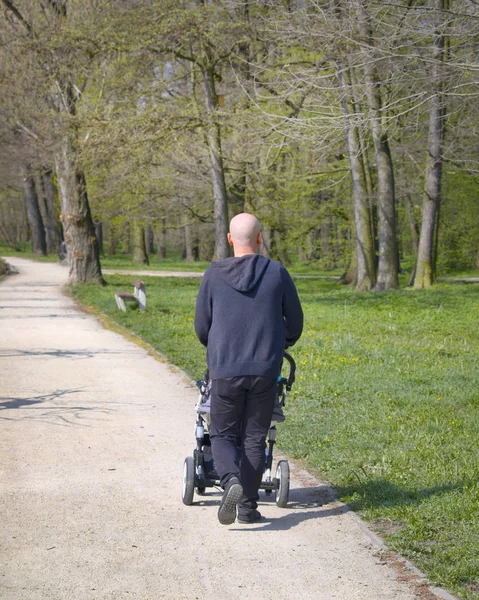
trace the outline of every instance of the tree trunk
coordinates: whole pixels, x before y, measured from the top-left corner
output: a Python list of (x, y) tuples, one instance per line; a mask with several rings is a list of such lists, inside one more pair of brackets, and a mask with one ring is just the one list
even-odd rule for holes
[(146, 232), (146, 241), (147, 253), (152, 256), (155, 252), (155, 245), (154, 247), (155, 237), (153, 228), (151, 225), (147, 225)]
[(61, 242), (60, 228), (56, 214), (55, 206), (56, 190), (53, 181), (52, 172), (49, 168), (43, 172), (41, 179), (45, 196), (45, 201), (47, 220), (46, 226), (47, 236), (47, 252), (52, 253), (57, 252)]
[(219, 260), (229, 257), (229, 245), (227, 239), (227, 235), (229, 226), (228, 219), (228, 202), (225, 179), (221, 142), (221, 129), (220, 125), (216, 119), (216, 113), (218, 105), (218, 101), (215, 88), (214, 77), (214, 71), (212, 67), (202, 69), (203, 80), (205, 93), (208, 122), (206, 126), (206, 135), (210, 156), (214, 204), (215, 228), (215, 257)]
[(192, 241), (191, 227), (189, 221), (188, 214), (184, 218), (184, 230), (185, 252), (185, 256), (186, 262), (192, 262), (194, 261)]
[(387, 133), (383, 129), (381, 118), (382, 103), (376, 67), (374, 61), (374, 48), (372, 32), (369, 15), (366, 10), (366, 0), (359, 0), (359, 25), (362, 41), (370, 52), (365, 58), (364, 64), (366, 87), (371, 123), (371, 128), (377, 166), (379, 222), (379, 259), (376, 290), (379, 291), (397, 288), (399, 284), (398, 277), (398, 257), (396, 227), (396, 215), (394, 177), (392, 160)]
[[(436, 275), (435, 269), (436, 257), (435, 235), (437, 230), (442, 178), (442, 154), (445, 130), (445, 109), (443, 89), (443, 80), (444, 62), (446, 58), (446, 37), (443, 32), (436, 34), (434, 42), (434, 63), (432, 68), (433, 88), (433, 94), (431, 100), (428, 147), (428, 162), (423, 204), (421, 229), (418, 248), (414, 288), (425, 288), (430, 287), (435, 283)], [(437, 0), (437, 7), (439, 11), (449, 10), (449, 0)]]
[(99, 257), (97, 239), (88, 201), (86, 182), (84, 174), (78, 164), (78, 156), (74, 145), (69, 135), (63, 135), (54, 154), (62, 213), (61, 220), (63, 224), (65, 242), (67, 247), (69, 267), (69, 282), (73, 284), (88, 282), (96, 282), (104, 284)]
[(148, 256), (146, 250), (145, 229), (138, 221), (134, 221), (134, 240), (133, 261), (140, 264), (144, 264), (149, 265)]
[(331, 225), (329, 217), (323, 217), (320, 227), (320, 243), (321, 253), (320, 257), (322, 268), (327, 270), (332, 268), (333, 264), (333, 252), (331, 248)]
[(132, 254), (132, 238), (131, 225), (130, 221), (125, 221), (127, 222), (123, 222), (122, 233), (123, 241), (123, 245), (122, 254), (127, 255)]
[(358, 291), (374, 289), (376, 278), (374, 259), (374, 241), (372, 235), (371, 213), (368, 200), (366, 176), (362, 155), (362, 150), (359, 135), (356, 127), (351, 121), (351, 115), (356, 113), (356, 106), (347, 90), (352, 84), (347, 71), (343, 75), (341, 64), (338, 62), (337, 75), (341, 91), (341, 101), (344, 115), (353, 189), (355, 236), (356, 240), (355, 247), (356, 258), (353, 263), (357, 269), (355, 280)]
[[(55, 109), (57, 114), (55, 125), (58, 140), (54, 153), (55, 168), (58, 182), (64, 237), (67, 248), (69, 268), (69, 282), (73, 284), (91, 282), (105, 283), (102, 276), (97, 241), (89, 204), (85, 176), (79, 162), (79, 155), (76, 143), (78, 132), (72, 125), (72, 119), (76, 114), (76, 104), (78, 97), (78, 90), (73, 81), (75, 74), (63, 72), (52, 84), (52, 91), (48, 101), (49, 105)], [(68, 17), (67, 0), (56, 0), (49, 3), (59, 24), (66, 22)], [(56, 69), (51, 71), (57, 73)]]
[(167, 235), (166, 224), (166, 218), (162, 216), (161, 220), (161, 224), (159, 228), (157, 242), (158, 247), (157, 256), (161, 259), (165, 259), (167, 255), (166, 246)]
[(29, 172), (28, 167), (22, 167), (22, 180), (25, 199), (25, 203), (28, 221), (31, 233), (33, 253), (37, 255), (47, 255), (47, 250), (45, 228), (40, 210), (37, 192), (34, 178)]
[(103, 226), (102, 222), (99, 221), (94, 223), (96, 239), (97, 239), (98, 249), (100, 255), (104, 257), (105, 253), (104, 254), (103, 235)]
[(271, 240), (271, 233), (270, 229), (268, 225), (264, 224), (262, 227), (262, 241), (260, 249), (260, 253), (265, 257), (270, 258)]
[(117, 250), (118, 244), (118, 237), (117, 230), (116, 226), (110, 223), (109, 225), (108, 238), (109, 243), (108, 244), (108, 254), (111, 256), (115, 255)]
[(406, 205), (411, 231), (413, 247), (415, 253), (417, 256), (419, 241), (420, 229), (418, 221), (415, 214), (414, 208), (414, 204), (410, 195), (409, 192), (406, 196)]

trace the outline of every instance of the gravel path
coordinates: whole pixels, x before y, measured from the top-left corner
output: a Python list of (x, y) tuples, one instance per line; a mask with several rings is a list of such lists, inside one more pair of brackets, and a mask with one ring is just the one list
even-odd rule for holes
[(119, 334), (104, 329), (94, 317), (84, 314), (61, 291), (68, 271), (60, 266), (8, 258), (20, 273), (0, 282), (0, 371), (2, 384), (0, 402), (0, 599), (5, 600), (172, 600), (217, 599), (411, 600), (417, 597), (412, 585), (380, 556), (380, 550), (357, 517), (331, 498), (328, 488), (292, 464), (292, 489), (288, 509), (280, 509), (262, 497), (261, 509), (267, 520), (258, 525), (219, 526), (216, 515), (220, 495), (214, 491), (187, 507), (181, 503), (181, 479), (183, 459), (193, 451), (195, 388), (180, 374)]

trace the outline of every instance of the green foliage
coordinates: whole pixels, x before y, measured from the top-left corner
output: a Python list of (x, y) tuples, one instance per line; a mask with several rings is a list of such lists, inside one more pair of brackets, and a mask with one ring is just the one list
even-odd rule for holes
[(445, 173), (444, 198), (441, 210), (441, 219), (439, 235), (439, 254), (438, 259), (440, 272), (448, 274), (455, 271), (479, 268), (479, 180), (477, 176), (472, 176), (465, 172), (460, 172)]
[[(119, 2), (84, 0), (68, 3), (66, 16), (58, 18), (54, 3), (36, 3), (14, 0), (12, 4), (33, 28), (34, 36), (9, 11), (0, 26), (2, 40), (3, 92), (0, 100), (2, 147), (0, 165), (0, 193), (8, 197), (13, 186), (20, 204), (18, 164), (25, 161), (40, 170), (53, 165), (52, 152), (59, 137), (72, 134), (79, 153), (79, 163), (86, 176), (93, 218), (105, 222), (105, 236), (121, 244), (132, 219), (151, 226), (158, 233), (166, 216), (168, 229), (180, 231), (187, 221), (204, 259), (213, 255), (210, 240), (214, 232), (211, 159), (204, 135), (213, 124), (220, 132), (230, 216), (245, 209), (256, 213), (272, 232), (271, 255), (289, 264), (300, 258), (317, 262), (321, 268), (347, 269), (354, 261), (354, 221), (344, 105), (338, 77), (341, 68), (355, 106), (351, 119), (360, 134), (371, 182), (371, 212), (377, 221), (377, 170), (374, 156), (365, 75), (366, 58), (358, 31), (357, 4), (343, 3), (338, 11), (333, 3), (275, 2), (251, 3), (235, 0), (226, 3), (167, 0)], [(447, 120), (444, 160), (448, 170), (453, 165), (477, 170), (477, 100), (476, 3), (460, 3), (450, 11), (431, 11), (421, 2), (410, 9), (400, 2), (386, 6), (369, 5), (375, 60), (383, 103), (383, 125), (389, 137), (394, 165), (401, 255), (415, 252), (410, 216), (420, 221), (428, 136), (434, 37), (441, 21), (450, 36), (450, 51), (444, 75)], [(479, 259), (478, 197), (476, 178), (463, 171), (452, 173), (444, 169), (443, 202), (439, 232), (439, 273), (475, 268)], [(66, 118), (59, 119), (58, 82), (71, 86), (75, 105)], [(20, 214), (18, 232), (9, 226), (14, 247), (25, 240), (25, 215)], [(15, 220), (0, 205), (0, 222)], [(205, 90), (205, 75), (211, 74), (215, 89)], [(179, 233), (175, 250), (185, 243)]]
[[(438, 584), (447, 587), (467, 600), (478, 600), (479, 481), (479, 339), (476, 332), (479, 313), (479, 285), (442, 285), (427, 291), (406, 290), (375, 295), (358, 293), (323, 278), (296, 278), (296, 282), (305, 313), (306, 329), (292, 353), (298, 364), (297, 379), (286, 408), (287, 420), (280, 430), (280, 446), (292, 456), (303, 460), (335, 485), (339, 496), (375, 525), (391, 547), (410, 558)], [(140, 335), (196, 379), (204, 370), (205, 351), (195, 338), (193, 324), (195, 298), (199, 283), (196, 279), (145, 278), (149, 306), (144, 314), (130, 307), (125, 315), (116, 309), (113, 290), (130, 288), (131, 278), (107, 277), (109, 287), (78, 286), (71, 291), (81, 301), (93, 305), (122, 325)]]

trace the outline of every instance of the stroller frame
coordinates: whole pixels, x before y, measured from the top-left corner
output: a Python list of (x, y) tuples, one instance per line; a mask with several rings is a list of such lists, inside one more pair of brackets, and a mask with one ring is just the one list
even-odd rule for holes
[[(204, 457), (205, 447), (210, 446), (207, 415), (201, 409), (205, 402), (205, 394), (207, 390), (208, 378), (195, 382), (200, 391), (199, 399), (196, 408), (196, 421), (195, 428), (196, 446), (193, 452), (193, 456), (189, 456), (185, 459), (183, 469), (182, 494), (182, 500), (185, 505), (192, 505), (195, 491), (200, 496), (205, 494), (206, 488), (215, 487), (220, 487), (220, 481), (218, 477), (209, 477)], [(276, 422), (273, 415), (273, 419), (268, 433), (265, 454), (265, 465), (263, 477), (260, 488), (268, 496), (275, 494), (275, 502), (278, 507), (284, 508), (288, 504), (290, 481), (290, 472), (288, 460), (280, 460), (277, 465), (275, 476), (272, 476), (273, 466), (273, 449), (276, 442)], [(284, 356), (289, 367), (288, 377), (278, 377), (275, 406), (275, 412), (285, 405), (287, 394), (291, 389), (295, 379), (296, 364), (293, 358), (285, 351)], [(281, 420), (285, 420), (280, 409)]]

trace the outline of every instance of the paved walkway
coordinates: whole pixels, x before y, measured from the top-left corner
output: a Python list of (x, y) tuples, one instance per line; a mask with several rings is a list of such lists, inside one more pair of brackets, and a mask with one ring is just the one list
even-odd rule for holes
[(55, 264), (34, 263), (19, 259), (8, 259), (21, 272), (0, 282), (0, 520), (0, 600), (174, 600), (213, 599), (412, 600), (417, 597), (409, 583), (399, 579), (396, 570), (379, 557), (379, 550), (355, 515), (331, 499), (327, 488), (293, 465), (291, 501), (286, 510), (263, 498), (261, 509), (267, 520), (255, 526), (221, 526), (215, 518), (220, 495), (213, 491), (186, 508), (181, 501), (182, 460), (193, 450), (195, 389), (190, 382), (122, 336), (104, 329), (94, 317), (84, 314), (61, 291), (67, 270)]

